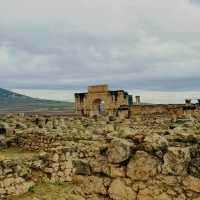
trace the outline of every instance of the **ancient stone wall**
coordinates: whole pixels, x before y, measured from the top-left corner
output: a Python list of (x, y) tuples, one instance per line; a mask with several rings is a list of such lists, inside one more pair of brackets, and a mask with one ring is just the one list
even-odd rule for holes
[(194, 111), (190, 114), (198, 120), (200, 120), (200, 106), (199, 106), (194, 110), (192, 110)]
[(164, 113), (172, 115), (177, 115), (175, 116), (180, 117), (184, 115), (184, 108), (183, 110), (184, 105), (133, 105), (131, 108), (131, 113), (132, 115), (137, 114), (155, 114), (157, 113), (162, 114)]
[(76, 113), (88, 116), (99, 115), (101, 108), (99, 107), (103, 106), (103, 113), (105, 114), (114, 115), (117, 113), (118, 107), (119, 109), (121, 105), (127, 105), (127, 106), (132, 103), (130, 96), (128, 93), (123, 90), (109, 91), (108, 86), (106, 85), (99, 85), (95, 86), (89, 86), (88, 88), (88, 92), (86, 93), (76, 93), (75, 96), (75, 107)]
[(29, 191), (28, 190), (34, 185), (34, 183), (31, 179), (31, 171), (29, 167), (29, 164), (25, 162), (20, 162), (16, 160), (12, 160), (6, 159), (1, 161), (0, 162), (0, 199), (6, 198), (8, 196), (19, 195)]
[(150, 115), (153, 117), (157, 116), (162, 118), (162, 116), (167, 116), (174, 119), (185, 117), (193, 117), (197, 119), (199, 119), (200, 115), (200, 106), (193, 104), (195, 105), (190, 105), (188, 106), (184, 104), (180, 104), (176, 105), (177, 104), (165, 105), (144, 105), (140, 104), (142, 105), (135, 105), (131, 106), (130, 111), (130, 117), (133, 118), (140, 116), (140, 117), (144, 115), (149, 116), (151, 119)]
[[(75, 192), (76, 199), (91, 200), (200, 200), (200, 167), (199, 163), (200, 157), (200, 124), (196, 118), (192, 119), (184, 118), (174, 119), (169, 115), (160, 114), (150, 118), (149, 115), (142, 115), (142, 117), (137, 119), (124, 119), (104, 117), (94, 118), (75, 118), (62, 120), (58, 118), (49, 120), (43, 119), (36, 120), (33, 118), (29, 124), (29, 128), (25, 128), (22, 125), (16, 129), (15, 139), (12, 145), (19, 146), (23, 149), (37, 150), (39, 156), (27, 164), (27, 169), (31, 171), (29, 175), (36, 185), (38, 181), (63, 182), (72, 182), (76, 189)], [(27, 122), (27, 119), (18, 119), (22, 123)], [(10, 120), (10, 126), (14, 126), (14, 120)], [(54, 127), (49, 125), (54, 123)]]

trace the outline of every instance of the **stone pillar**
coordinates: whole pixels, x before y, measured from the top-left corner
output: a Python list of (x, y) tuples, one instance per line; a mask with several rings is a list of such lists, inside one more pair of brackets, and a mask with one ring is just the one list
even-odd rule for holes
[(190, 99), (186, 99), (185, 102), (185, 117), (189, 119), (193, 118), (192, 117), (192, 108), (191, 110), (192, 104), (192, 100)]
[(188, 106), (190, 106), (192, 104), (192, 100), (190, 99), (186, 99), (185, 101), (185, 105)]
[(78, 95), (77, 94), (73, 95), (75, 96), (75, 113), (78, 114), (79, 114), (80, 106), (80, 100)]
[(138, 106), (141, 102), (140, 96), (136, 96), (135, 99), (136, 97), (136, 104), (138, 104)]

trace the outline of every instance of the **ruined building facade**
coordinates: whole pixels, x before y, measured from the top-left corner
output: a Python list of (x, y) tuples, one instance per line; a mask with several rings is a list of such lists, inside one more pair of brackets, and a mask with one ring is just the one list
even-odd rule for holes
[(86, 93), (76, 93), (75, 96), (75, 109), (77, 114), (79, 114), (88, 116), (92, 116), (102, 114), (115, 115), (122, 110), (124, 110), (128, 111), (130, 106), (133, 104), (132, 100), (132, 96), (127, 93), (126, 91), (122, 90), (111, 91), (108, 89), (108, 85), (98, 85), (96, 86), (89, 86), (88, 88), (88, 92)]

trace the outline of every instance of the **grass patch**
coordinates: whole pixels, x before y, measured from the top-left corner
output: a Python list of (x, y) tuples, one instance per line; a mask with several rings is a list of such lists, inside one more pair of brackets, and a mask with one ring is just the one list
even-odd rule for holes
[(11, 147), (13, 148), (4, 149), (0, 151), (0, 160), (11, 159), (19, 160), (20, 159), (30, 159), (37, 155), (37, 153), (35, 152), (33, 152), (25, 150), (19, 148), (15, 148)]
[(67, 196), (73, 189), (73, 188), (72, 184), (67, 183), (59, 184), (58, 184), (45, 183), (34, 186), (31, 190), (33, 191), (30, 191), (24, 195), (17, 197), (15, 197), (8, 200), (31, 200), (35, 199), (42, 200), (65, 200)]

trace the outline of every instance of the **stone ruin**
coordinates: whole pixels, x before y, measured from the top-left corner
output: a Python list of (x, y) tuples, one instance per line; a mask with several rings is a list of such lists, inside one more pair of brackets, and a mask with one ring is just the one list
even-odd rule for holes
[(103, 116), (91, 117), (91, 118), (79, 116), (71, 117), (57, 116), (51, 117), (23, 115), (6, 115), (1, 117), (0, 128), (4, 128), (3, 134), (1, 134), (1, 143), (0, 160), (0, 199), (20, 200), (19, 195), (26, 193), (31, 196), (32, 195), (34, 200), (43, 200), (42, 196), (38, 197), (34, 197), (34, 187), (41, 183), (62, 185), (63, 183), (72, 184), (72, 189), (59, 200), (200, 200), (200, 118), (195, 115), (190, 118), (173, 118), (172, 115), (163, 115), (152, 113), (150, 114), (137, 115), (133, 118), (128, 119), (124, 118)]
[(84, 116), (99, 116), (97, 115), (117, 116), (121, 118), (133, 118), (138, 115), (142, 115), (146, 114), (147, 115), (151, 114), (158, 115), (170, 115), (176, 117), (180, 117), (184, 115), (187, 116), (192, 115), (196, 115), (200, 116), (200, 99), (197, 99), (197, 103), (192, 103), (192, 99), (186, 99), (184, 104), (154, 104), (142, 103), (140, 96), (135, 96), (136, 100), (134, 103), (133, 100), (132, 95), (129, 95), (127, 91), (121, 90), (111, 91), (108, 89), (108, 85), (98, 85), (94, 86), (88, 86), (88, 93), (75, 93), (75, 108), (76, 114)]
[(128, 109), (133, 103), (132, 98), (133, 97), (126, 92), (127, 91), (121, 90), (111, 91), (108, 89), (108, 85), (99, 85), (95, 86), (89, 86), (88, 88), (88, 92), (86, 93), (76, 93), (75, 96), (75, 109), (77, 114), (79, 114), (87, 116), (93, 116), (101, 114), (110, 115), (117, 115), (118, 112), (124, 110), (128, 111)]
[(55, 197), (58, 200), (200, 200), (200, 104), (194, 104), (188, 99), (185, 104), (175, 105), (150, 105), (142, 104), (139, 96), (136, 96), (136, 103), (133, 104), (131, 96), (123, 90), (109, 91), (107, 85), (90, 86), (87, 93), (81, 93), (75, 94), (76, 100), (75, 106), (78, 115), (68, 116), (53, 116), (21, 114), (0, 115), (0, 199), (15, 200), (52, 200), (34, 193), (34, 188), (43, 184), (61, 187), (71, 187), (68, 192)]

